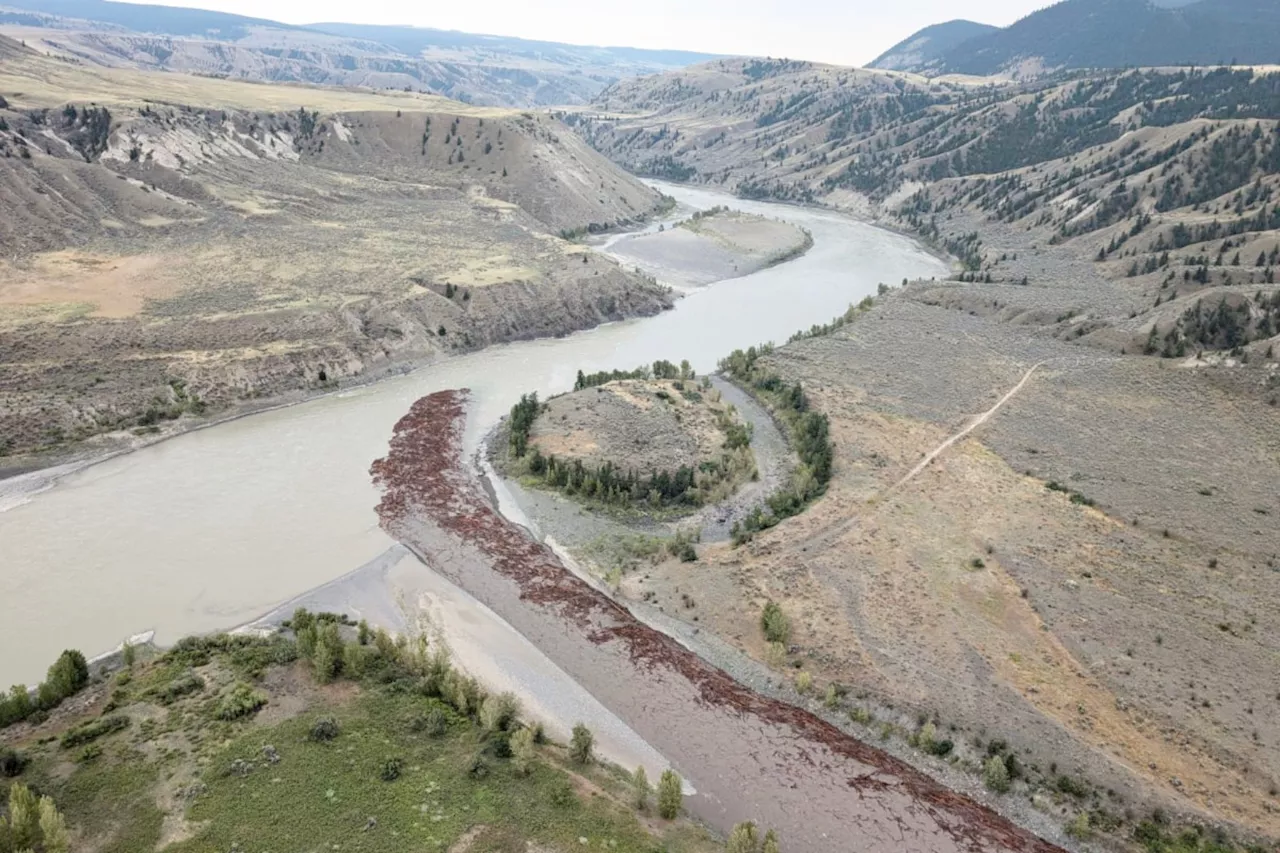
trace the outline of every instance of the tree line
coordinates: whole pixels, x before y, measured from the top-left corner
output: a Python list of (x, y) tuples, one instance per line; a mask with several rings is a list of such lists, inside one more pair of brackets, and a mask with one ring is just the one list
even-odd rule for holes
[(35, 717), (40, 720), (64, 700), (81, 690), (89, 681), (89, 667), (83, 654), (76, 650), (65, 650), (49, 668), (45, 679), (32, 694), (25, 685), (14, 685), (7, 697), (0, 698), (0, 728)]
[(765, 508), (757, 506), (742, 521), (734, 523), (731, 532), (735, 545), (749, 541), (756, 532), (774, 526), (785, 518), (798, 514), (811, 501), (824, 494), (832, 474), (833, 450), (829, 436), (829, 422), (826, 415), (812, 411), (801, 383), (789, 383), (757, 362), (774, 350), (770, 343), (744, 351), (736, 350), (720, 363), (720, 369), (737, 381), (753, 390), (785, 424), (800, 463), (789, 484), (779, 489), (766, 499)]

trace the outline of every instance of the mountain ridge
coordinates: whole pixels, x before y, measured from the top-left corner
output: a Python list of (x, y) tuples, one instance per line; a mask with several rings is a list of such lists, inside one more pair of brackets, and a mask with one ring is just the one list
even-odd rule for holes
[(1064, 0), (1028, 15), (1009, 26), (980, 33), (958, 41), (942, 49), (894, 62), (894, 52), (923, 38), (927, 45), (931, 28), (923, 29), (873, 62), (871, 66), (931, 74), (959, 73), (985, 76), (999, 74), (1032, 75), (1049, 70), (1226, 64), (1280, 64), (1280, 6), (1263, 0), (1196, 0), (1190, 3), (1154, 3), (1147, 0)]
[(956, 19), (925, 27), (895, 45), (867, 65), (869, 69), (919, 71), (930, 67), (948, 52), (964, 42), (976, 37), (998, 31), (998, 27), (963, 19)]
[(47, 53), (90, 64), (148, 70), (163, 70), (262, 81), (421, 91), (479, 105), (521, 107), (585, 103), (606, 86), (626, 77), (659, 72), (714, 58), (714, 54), (626, 47), (577, 45), (418, 27), (327, 23), (292, 25), (265, 19), (197, 9), (95, 0), (14, 0), (0, 5), (0, 28)]

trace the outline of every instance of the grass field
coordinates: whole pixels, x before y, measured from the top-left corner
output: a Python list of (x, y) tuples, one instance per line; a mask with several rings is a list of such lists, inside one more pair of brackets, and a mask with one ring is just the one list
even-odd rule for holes
[[(320, 850), (365, 851), (560, 851), (572, 849), (693, 852), (722, 849), (706, 831), (686, 820), (664, 821), (634, 807), (633, 787), (625, 771), (593, 762), (574, 764), (566, 748), (549, 742), (536, 745), (526, 773), (511, 755), (510, 740), (526, 723), (482, 726), (483, 690), (435, 658), (432, 671), (418, 674), (392, 660), (398, 653), (390, 643), (359, 645), (345, 655), (348, 675), (359, 664), (364, 676), (318, 684), (315, 664), (300, 658), (293, 640), (214, 639), (214, 645), (176, 651), (126, 669), (89, 688), (77, 712), (58, 711), (40, 726), (19, 725), (0, 733), (28, 761), (21, 775), (0, 782), (0, 803), (7, 800), (9, 784), (22, 783), (53, 797), (72, 830), (74, 851), (129, 853), (159, 849), (185, 853)], [(120, 730), (68, 746), (66, 732), (117, 717), (129, 722)], [(315, 735), (318, 720), (329, 726), (324, 738)], [(229, 701), (231, 695), (256, 697), (249, 703)]]

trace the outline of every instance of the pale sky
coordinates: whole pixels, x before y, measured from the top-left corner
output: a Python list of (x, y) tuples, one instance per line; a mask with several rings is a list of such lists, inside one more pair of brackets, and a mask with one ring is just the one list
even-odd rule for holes
[(960, 17), (1003, 27), (1052, 0), (767, 0), (522, 0), (450, 0), (421, 4), (404, 0), (306, 0), (154, 0), (166, 4), (212, 9), (299, 24), (329, 21), (383, 24), (400, 24), (582, 44), (697, 50), (714, 53), (760, 55), (862, 65), (923, 26)]

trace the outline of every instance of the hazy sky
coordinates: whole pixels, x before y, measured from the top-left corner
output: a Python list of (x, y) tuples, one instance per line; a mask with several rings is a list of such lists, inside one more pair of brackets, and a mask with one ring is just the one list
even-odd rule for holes
[(299, 24), (323, 21), (413, 25), (584, 44), (690, 49), (716, 53), (782, 56), (845, 64), (864, 64), (919, 28), (958, 17), (1003, 26), (1051, 2), (1047, 0), (628, 0), (446, 0), (424, 4), (402, 0), (306, 0), (153, 0), (167, 4), (207, 8)]

